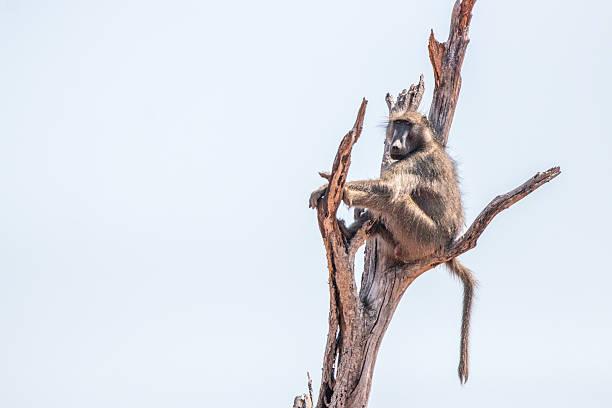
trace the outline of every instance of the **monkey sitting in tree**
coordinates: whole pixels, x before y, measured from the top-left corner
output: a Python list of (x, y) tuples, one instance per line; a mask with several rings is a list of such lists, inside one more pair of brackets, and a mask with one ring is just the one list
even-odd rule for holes
[[(380, 179), (349, 182), (345, 184), (343, 200), (348, 206), (368, 209), (346, 231), (349, 235), (353, 234), (368, 220), (374, 220), (374, 227), (370, 229), (370, 234), (376, 234), (382, 238), (384, 260), (389, 263), (410, 263), (431, 255), (452, 243), (461, 230), (463, 222), (463, 212), (454, 163), (445, 150), (435, 139), (426, 117), (418, 113), (404, 111), (391, 115), (387, 128), (387, 137), (391, 139), (390, 156), (393, 161), (383, 171)], [(463, 310), (458, 374), (461, 382), (465, 383), (468, 378), (468, 344), (471, 307), (475, 284), (471, 271), (465, 267), (455, 258), (445, 263), (452, 273), (462, 281), (464, 289)], [(318, 201), (327, 192), (327, 184), (312, 192), (309, 202), (310, 208), (316, 208)]]

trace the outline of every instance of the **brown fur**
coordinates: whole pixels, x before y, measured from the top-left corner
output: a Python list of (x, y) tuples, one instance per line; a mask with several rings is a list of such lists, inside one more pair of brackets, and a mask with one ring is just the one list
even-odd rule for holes
[[(369, 209), (359, 216), (353, 225), (344, 230), (351, 235), (368, 219), (377, 220), (377, 228), (371, 229), (384, 239), (383, 254), (389, 263), (405, 262), (410, 263), (431, 255), (447, 246), (458, 236), (463, 224), (463, 212), (454, 163), (441, 145), (434, 140), (432, 131), (426, 118), (415, 112), (405, 112), (391, 117), (387, 128), (387, 136), (392, 139), (392, 150), (398, 159), (384, 169), (379, 179), (350, 182), (346, 183), (343, 199), (349, 206)], [(470, 271), (454, 258), (446, 263), (452, 273), (462, 281), (464, 293), (459, 372), (460, 382), (465, 383), (468, 377), (468, 346), (471, 306), (475, 285), (475, 281)], [(314, 208), (317, 202), (326, 192), (326, 185), (311, 194), (310, 206)]]

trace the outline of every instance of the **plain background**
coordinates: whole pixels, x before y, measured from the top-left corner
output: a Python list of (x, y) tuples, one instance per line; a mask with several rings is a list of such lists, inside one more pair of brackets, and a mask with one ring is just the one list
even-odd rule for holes
[[(433, 82), (426, 46), (430, 27), (445, 41), (453, 1), (170, 1), (4, 1), (0, 12), (0, 407), (289, 407), (295, 395), (306, 391), (306, 370), (311, 372), (317, 390), (327, 323), (328, 290), (325, 258), (314, 212), (306, 207), (309, 193), (322, 183), (316, 171), (329, 170), (340, 138), (350, 129), (362, 96), (369, 100), (363, 136), (354, 150), (350, 179), (376, 177), (379, 169), (386, 111), (385, 92), (396, 94), (425, 74), (427, 92), (420, 110), (427, 114)], [(612, 88), (611, 7), (605, 1), (478, 1), (474, 9), (460, 98), (449, 140), (449, 153), (458, 161), (468, 225), (492, 197), (516, 187), (538, 171), (560, 164), (563, 174), (494, 219), (474, 250), (461, 257), (481, 281), (473, 318), (471, 376), (465, 388), (457, 379), (461, 287), (442, 267), (426, 273), (409, 288), (382, 343), (369, 406), (472, 407), (612, 407), (612, 315), (610, 254), (612, 149), (609, 127)]]

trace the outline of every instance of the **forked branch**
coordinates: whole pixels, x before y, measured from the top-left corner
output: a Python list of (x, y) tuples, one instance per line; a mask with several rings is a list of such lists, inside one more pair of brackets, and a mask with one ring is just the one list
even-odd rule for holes
[(507, 193), (495, 197), (476, 218), (464, 234), (459, 238), (448, 248), (444, 252), (441, 256), (436, 256), (429, 262), (432, 267), (456, 257), (472, 249), (477, 245), (477, 241), (488, 225), (497, 214), (511, 206), (531, 193), (544, 184), (550, 181), (556, 177), (561, 173), (560, 167), (553, 167), (543, 172), (538, 173), (521, 185)]
[(353, 274), (348, 272), (347, 248), (336, 218), (336, 214), (342, 199), (347, 175), (349, 167), (352, 148), (361, 134), (367, 101), (363, 99), (354, 124), (352, 128), (343, 138), (338, 149), (329, 178), (327, 193), (319, 203), (317, 207), (319, 226), (327, 252), (328, 266), (330, 273), (330, 285), (334, 286), (335, 291), (332, 295), (337, 296), (338, 306), (340, 311), (339, 320), (342, 325), (350, 324), (357, 311), (355, 282)]
[[(321, 383), (316, 408), (362, 408), (367, 405), (377, 353), (389, 323), (407, 287), (422, 273), (475, 247), (480, 236), (496, 215), (560, 174), (558, 166), (539, 173), (517, 188), (492, 200), (478, 216), (464, 234), (441, 253), (410, 264), (387, 263), (380, 249), (379, 238), (367, 236), (372, 223), (366, 221), (349, 241), (342, 231), (337, 218), (337, 211), (343, 196), (353, 146), (360, 137), (367, 103), (364, 98), (360, 106), (355, 124), (341, 141), (330, 173), (319, 173), (329, 181), (327, 193), (316, 204), (318, 223), (326, 251), (329, 273), (330, 307), (327, 339), (323, 361)], [(468, 31), (475, 0), (456, 0), (452, 14), (448, 40), (443, 43), (438, 42), (432, 32), (429, 41), (429, 54), (434, 73), (434, 94), (428, 118), (438, 142), (446, 146), (461, 86), (461, 67), (469, 40)], [(422, 75), (419, 83), (402, 92), (396, 100), (387, 94), (386, 99), (391, 115), (400, 111), (417, 111), (425, 90)], [(354, 252), (366, 241), (364, 272), (358, 297), (354, 273)], [(296, 398), (294, 408), (310, 408), (314, 402), (309, 384), (309, 394)], [(389, 153), (390, 138), (387, 134), (381, 169), (392, 162)]]
[(560, 167), (554, 167), (535, 175), (520, 186), (507, 193), (500, 195), (493, 199), (477, 217), (468, 229), (445, 253), (446, 260), (451, 259), (475, 247), (480, 236), (494, 217), (503, 210), (508, 208), (544, 184), (550, 181), (556, 177), (561, 173)]

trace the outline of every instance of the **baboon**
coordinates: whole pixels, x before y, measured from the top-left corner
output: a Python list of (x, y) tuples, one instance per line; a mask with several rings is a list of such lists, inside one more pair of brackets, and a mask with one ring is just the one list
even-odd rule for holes
[[(403, 112), (390, 115), (386, 136), (391, 138), (390, 156), (393, 161), (384, 169), (379, 179), (349, 182), (345, 184), (343, 200), (349, 206), (368, 210), (356, 210), (356, 222), (343, 231), (350, 236), (367, 220), (375, 221), (370, 233), (382, 237), (384, 260), (390, 263), (410, 263), (431, 255), (449, 245), (459, 235), (463, 222), (463, 212), (454, 161), (448, 156), (443, 146), (434, 139), (432, 130), (425, 116), (415, 112)], [(455, 258), (445, 263), (451, 272), (461, 280), (464, 290), (459, 364), (458, 371), (461, 384), (468, 380), (468, 348), (471, 304), (476, 283), (471, 272)], [(319, 199), (327, 192), (326, 185), (314, 191), (309, 199), (309, 206), (315, 209)]]

